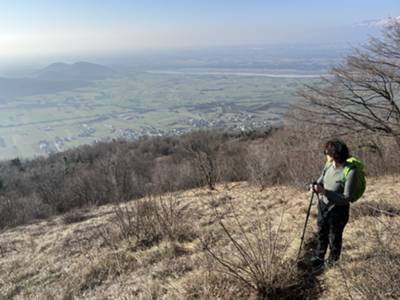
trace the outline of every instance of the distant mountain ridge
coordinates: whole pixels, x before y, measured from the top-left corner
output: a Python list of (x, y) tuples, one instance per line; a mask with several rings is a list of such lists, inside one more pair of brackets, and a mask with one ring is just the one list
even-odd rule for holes
[(112, 69), (108, 67), (102, 65), (86, 62), (78, 62), (71, 64), (57, 62), (50, 65), (43, 69), (38, 71), (35, 75), (35, 78), (39, 79), (50, 80), (83, 80), (87, 81), (100, 80), (116, 75), (116, 72)]
[(112, 69), (108, 67), (87, 62), (80, 62), (69, 64), (59, 62), (57, 63), (53, 63), (31, 75), (31, 77), (17, 78), (10, 78), (0, 77), (0, 100), (7, 100), (14, 97), (29, 96), (41, 94), (45, 94), (58, 92), (75, 89), (89, 85), (91, 81), (100, 80), (115, 76), (117, 73)]

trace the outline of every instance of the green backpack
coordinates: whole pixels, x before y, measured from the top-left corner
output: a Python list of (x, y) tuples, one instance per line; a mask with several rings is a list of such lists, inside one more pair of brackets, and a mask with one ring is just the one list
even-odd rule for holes
[[(357, 187), (354, 199), (351, 201), (353, 202), (357, 201), (363, 194), (366, 188), (366, 182), (363, 163), (358, 159), (355, 157), (351, 157), (346, 160), (343, 172), (343, 183), (345, 183), (347, 177), (350, 171), (350, 170), (355, 169), (356, 171), (357, 183)], [(327, 161), (326, 166), (328, 166), (331, 164)]]
[(358, 200), (363, 194), (366, 188), (366, 182), (363, 163), (358, 159), (355, 157), (351, 157), (346, 160), (343, 173), (344, 177), (344, 181), (345, 181), (351, 169), (355, 169), (356, 171), (357, 183), (357, 187), (356, 191), (355, 196), (352, 202), (354, 202)]

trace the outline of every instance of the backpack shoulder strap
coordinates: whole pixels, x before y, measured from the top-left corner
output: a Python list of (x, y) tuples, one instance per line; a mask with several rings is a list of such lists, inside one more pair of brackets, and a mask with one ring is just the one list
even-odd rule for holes
[(356, 158), (352, 157), (351, 157), (347, 160), (346, 161), (344, 166), (343, 173), (344, 179), (346, 179), (349, 173), (352, 169), (357, 169), (357, 162), (358, 162)]
[(343, 169), (343, 173), (344, 179), (346, 179), (348, 175), (351, 170), (356, 168), (353, 164), (349, 163), (346, 162), (344, 167)]

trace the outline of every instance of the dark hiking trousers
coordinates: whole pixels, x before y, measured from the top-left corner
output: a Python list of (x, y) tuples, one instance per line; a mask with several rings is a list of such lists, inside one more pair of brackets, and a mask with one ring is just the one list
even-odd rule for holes
[(316, 251), (316, 255), (323, 261), (329, 244), (330, 252), (329, 260), (332, 262), (337, 261), (340, 257), (342, 245), (342, 237), (344, 228), (348, 221), (349, 217), (349, 204), (344, 206), (336, 206), (328, 212), (321, 209), (318, 210), (318, 243)]

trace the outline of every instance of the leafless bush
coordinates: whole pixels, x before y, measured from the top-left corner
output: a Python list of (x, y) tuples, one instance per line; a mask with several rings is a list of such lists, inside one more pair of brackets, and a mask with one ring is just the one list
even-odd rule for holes
[(110, 266), (105, 266), (104, 262), (94, 265), (88, 266), (85, 273), (83, 275), (82, 281), (81, 281), (79, 289), (80, 292), (83, 292), (87, 290), (91, 290), (100, 285), (106, 280), (109, 275), (110, 270)]
[(35, 189), (38, 196), (42, 199), (43, 203), (51, 206), (57, 211), (62, 211), (62, 207), (64, 198), (65, 169), (59, 162), (58, 164), (44, 165), (40, 170), (34, 180), (36, 187)]
[(390, 138), (377, 135), (373, 136), (369, 136), (353, 135), (350, 139), (350, 146), (357, 155), (359, 157), (365, 162), (365, 167), (366, 171), (369, 176), (381, 176), (387, 174), (398, 174), (398, 170), (400, 169), (400, 158), (398, 154), (398, 145)]
[(249, 179), (249, 173), (246, 167), (247, 164), (246, 159), (246, 155), (248, 144), (242, 140), (242, 142), (237, 138), (231, 138), (222, 145), (217, 157), (218, 167), (218, 176), (219, 180), (224, 182), (243, 181)]
[(174, 298), (179, 299), (191, 300), (200, 299), (252, 299), (251, 293), (243, 283), (234, 277), (214, 270), (218, 267), (214, 264), (205, 262), (207, 265), (206, 269), (188, 276), (185, 279), (180, 290), (176, 294)]
[(86, 266), (81, 271), (81, 276), (75, 276), (71, 289), (76, 296), (84, 294), (88, 290), (92, 290), (101, 285), (107, 280), (113, 279), (132, 270), (136, 269), (139, 265), (137, 260), (134, 255), (133, 255), (127, 251), (114, 251), (102, 256), (89, 256), (90, 260)]
[(249, 171), (249, 177), (250, 181), (257, 185), (262, 189), (266, 187), (283, 181), (283, 177), (287, 170), (286, 162), (284, 158), (284, 154), (279, 151), (273, 151), (280, 146), (272, 143), (265, 142), (263, 143), (250, 145), (246, 158), (247, 163), (247, 167)]
[(228, 204), (229, 203), (227, 202), (232, 200), (232, 197), (228, 195), (224, 195), (222, 196), (217, 198), (213, 198), (209, 201), (209, 205), (214, 209), (220, 207), (222, 205), (224, 206)]
[(218, 169), (219, 167), (217, 159), (220, 148), (223, 141), (222, 136), (212, 132), (202, 131), (198, 131), (187, 135), (183, 142), (184, 151), (186, 152), (186, 156), (193, 165), (200, 173), (204, 182), (211, 190), (215, 189), (215, 185), (218, 179)]
[(170, 195), (165, 195), (157, 198), (157, 202), (158, 208), (156, 212), (157, 216), (157, 220), (160, 225), (162, 229), (164, 238), (166, 238), (170, 241), (175, 242), (182, 242), (191, 241), (197, 237), (197, 234), (194, 229), (192, 225), (188, 220), (194, 217), (194, 212), (190, 210), (188, 206), (182, 206), (179, 200), (174, 197)]
[(152, 181), (157, 188), (156, 193), (160, 193), (163, 191), (174, 191), (178, 189), (178, 184), (177, 177), (179, 177), (179, 173), (178, 164), (175, 164), (170, 157), (164, 157), (156, 159), (153, 175)]
[(114, 210), (115, 216), (113, 223), (117, 225), (121, 237), (129, 242), (134, 244), (135, 247), (149, 247), (159, 242), (162, 238), (162, 232), (157, 220), (156, 215), (157, 205), (150, 199), (141, 199), (133, 202), (133, 203), (130, 207), (126, 205), (122, 206), (116, 206)]
[(113, 187), (107, 175), (107, 173), (101, 172), (96, 168), (90, 169), (83, 168), (79, 169), (65, 180), (65, 199), (62, 204), (61, 209), (62, 212), (66, 212), (74, 208), (104, 204), (115, 200)]
[(112, 223), (117, 226), (120, 238), (125, 239), (135, 247), (144, 248), (150, 247), (164, 239), (172, 243), (177, 242), (191, 241), (196, 237), (196, 233), (187, 221), (187, 207), (183, 207), (178, 200), (173, 197), (160, 197), (154, 198), (150, 197), (138, 200), (134, 200), (130, 205), (117, 205), (114, 210), (115, 214)]
[(341, 268), (347, 288), (348, 293), (351, 298), (374, 299), (400, 299), (400, 293), (398, 285), (400, 281), (400, 254), (398, 241), (400, 240), (400, 228), (399, 223), (384, 221), (375, 217), (374, 227), (368, 228), (369, 232), (367, 235), (368, 242), (373, 242), (373, 245), (369, 252), (364, 254), (357, 266), (353, 268)]
[(43, 203), (37, 197), (33, 196), (29, 198), (25, 197), (14, 197), (0, 196), (0, 228), (8, 227), (12, 227), (28, 223), (35, 219), (41, 219), (46, 218), (53, 214), (53, 210), (50, 206)]
[(80, 210), (75, 209), (75, 210), (70, 211), (63, 215), (62, 219), (65, 224), (69, 224), (81, 222), (86, 220), (87, 218), (87, 217), (84, 212), (83, 212)]
[(297, 285), (295, 264), (287, 258), (286, 253), (289, 245), (288, 240), (284, 238), (280, 230), (280, 224), (274, 228), (271, 218), (258, 216), (250, 224), (250, 228), (246, 230), (237, 217), (232, 207), (234, 215), (234, 225), (230, 227), (222, 221), (221, 217), (217, 218), (223, 231), (224, 235), (229, 241), (228, 247), (223, 249), (218, 249), (210, 244), (206, 238), (202, 240), (203, 247), (211, 258), (215, 260), (219, 266), (218, 272), (229, 275), (239, 281), (257, 294), (259, 299), (275, 299), (289, 293), (289, 289), (295, 288)]
[(290, 184), (302, 187), (313, 180), (319, 175), (324, 163), (324, 158), (321, 151), (323, 141), (315, 136), (309, 135), (307, 130), (303, 131), (294, 124), (289, 124), (285, 127), (277, 130), (266, 138), (249, 145), (246, 158), (247, 164), (249, 171), (249, 180), (263, 188), (269, 185), (280, 184)]
[(154, 192), (158, 194), (188, 189), (200, 186), (201, 184), (201, 175), (193, 166), (189, 161), (183, 160), (176, 160), (172, 157), (164, 157), (157, 160), (154, 168), (152, 181), (154, 186)]

